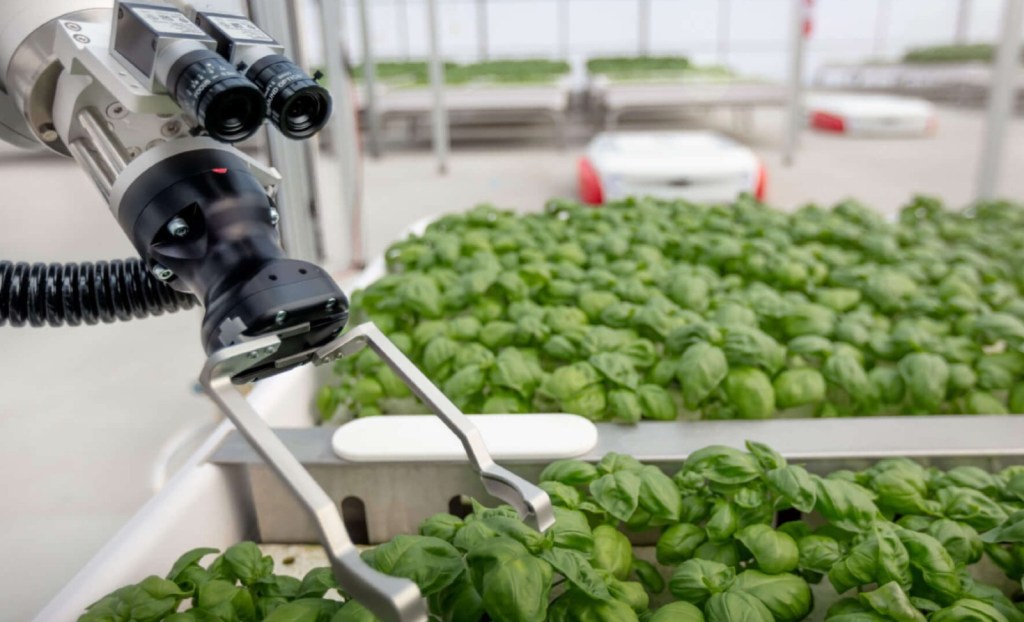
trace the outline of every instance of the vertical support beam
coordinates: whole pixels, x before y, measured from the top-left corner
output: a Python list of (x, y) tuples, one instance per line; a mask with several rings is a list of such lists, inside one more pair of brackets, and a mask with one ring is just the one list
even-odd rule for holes
[(440, 52), (438, 5), (437, 0), (427, 0), (429, 52), (429, 74), (431, 85), (433, 103), (432, 116), (432, 136), (434, 153), (437, 160), (439, 174), (443, 175), (447, 173), (450, 145), (449, 146), (448, 118), (444, 103), (444, 69)]
[(478, 56), (481, 61), (488, 61), (489, 53), (489, 23), (487, 5), (487, 0), (476, 0), (476, 23), (478, 52)]
[(889, 28), (891, 20), (891, 0), (877, 0), (876, 19), (873, 45), (872, 52), (874, 57), (879, 58), (883, 57), (886, 51)]
[(783, 162), (787, 167), (793, 164), (799, 144), (799, 138), (803, 123), (803, 87), (805, 32), (810, 16), (810, 0), (791, 0), (791, 25), (790, 60), (788, 92), (786, 133), (783, 151)]
[[(344, 46), (342, 38), (345, 32), (341, 0), (321, 0), (321, 22), (329, 90), (335, 106), (330, 123), (331, 148), (338, 163), (339, 171), (334, 181), (339, 185), (340, 195), (339, 225), (348, 233), (347, 242), (333, 247), (328, 240), (324, 240), (328, 257), (343, 268), (362, 265), (364, 261), (364, 243), (365, 235), (361, 211), (361, 186), (359, 178), (359, 152), (357, 119), (358, 109), (347, 73), (343, 64)], [(325, 208), (323, 220), (328, 221), (329, 214)]]
[(968, 40), (973, 4), (972, 0), (959, 0), (956, 19), (954, 40), (956, 44), (966, 44)]
[(976, 200), (993, 199), (999, 190), (999, 184), (1001, 177), (1007, 127), (1013, 111), (1017, 90), (1016, 78), (1020, 51), (1022, 18), (1024, 14), (1024, 0), (1004, 0), (1001, 36), (992, 77), (984, 138), (978, 167), (976, 185)]
[[(317, 192), (318, 187), (316, 170), (317, 154), (314, 141), (296, 141), (285, 138), (277, 129), (269, 126), (266, 130), (271, 164), (279, 170), (283, 177), (276, 199), (281, 218), (280, 223), (283, 246), (290, 257), (316, 262), (322, 260), (322, 254), (318, 218), (319, 198)], [(287, 54), (301, 66), (306, 66), (299, 31), (296, 1), (266, 0), (248, 0), (250, 14), (254, 22), (263, 28), (283, 45)]]
[(558, 0), (557, 11), (558, 35), (559, 39), (558, 43), (559, 55), (564, 60), (569, 61), (570, 19), (569, 11), (570, 13), (569, 0)]
[(396, 4), (396, 26), (399, 42), (402, 57), (406, 60), (411, 59), (411, 54), (409, 40), (409, 20), (407, 0), (395, 0)]
[(366, 96), (365, 101), (365, 106), (368, 129), (368, 145), (370, 154), (374, 157), (379, 157), (381, 153), (380, 124), (376, 87), (376, 69), (372, 41), (372, 33), (370, 9), (366, 0), (359, 0), (359, 13), (363, 58), (363, 72)]
[(718, 14), (717, 35), (717, 59), (720, 64), (726, 64), (728, 60), (731, 32), (731, 0), (718, 0), (718, 6), (719, 10)]
[(638, 17), (637, 21), (638, 29), (638, 53), (641, 57), (649, 55), (650, 51), (651, 7), (651, 0), (638, 0)]

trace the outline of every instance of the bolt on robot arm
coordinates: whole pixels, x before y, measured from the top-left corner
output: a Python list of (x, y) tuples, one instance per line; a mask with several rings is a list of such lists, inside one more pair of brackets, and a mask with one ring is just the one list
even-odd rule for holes
[[(0, 268), (0, 324), (8, 318), (38, 325), (138, 316), (177, 306), (191, 306), (190, 293), (205, 307), (201, 339), (208, 354), (259, 335), (281, 335), (280, 348), (257, 365), (234, 373), (237, 382), (259, 379), (309, 360), (302, 356), (339, 334), (347, 318), (347, 299), (328, 274), (317, 265), (285, 257), (276, 229), (278, 216), (272, 197), (280, 176), (230, 145), (250, 137), (267, 120), (287, 137), (299, 140), (314, 136), (328, 121), (332, 103), (326, 90), (282, 54), (282, 46), (242, 15), (146, 2), (115, 2), (113, 7), (101, 0), (16, 1), (4, 4), (7, 23), (0, 30), (0, 137), (22, 146), (35, 142), (78, 161), (109, 203), (110, 210), (139, 253), (141, 260), (88, 271), (59, 266), (32, 275), (9, 264)], [(71, 290), (86, 281), (106, 281), (92, 310)]]

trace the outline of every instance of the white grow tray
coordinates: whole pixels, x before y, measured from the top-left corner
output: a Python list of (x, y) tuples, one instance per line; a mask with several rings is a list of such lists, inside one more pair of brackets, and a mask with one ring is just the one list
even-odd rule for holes
[[(876, 459), (903, 455), (945, 468), (962, 463), (993, 469), (1024, 462), (1024, 416), (928, 416), (793, 420), (671, 422), (650, 421), (633, 426), (597, 424), (597, 445), (581, 458), (594, 461), (608, 451), (629, 452), (646, 462), (663, 466), (678, 465), (688, 453), (712, 443), (741, 447), (746, 439), (770, 444), (787, 457), (804, 463), (813, 471), (826, 472), (841, 468), (863, 468)], [(248, 449), (225, 420), (166, 484), (88, 563), (34, 619), (38, 622), (75, 621), (88, 605), (121, 586), (134, 583), (151, 574), (163, 576), (180, 555), (191, 548), (211, 546), (223, 549), (257, 533), (257, 519), (249, 488), (251, 471), (209, 461), (216, 451), (233, 453), (244, 461)], [(316, 422), (312, 399), (330, 369), (307, 366), (261, 382), (247, 398), (274, 428), (307, 428), (283, 434), (282, 438), (326, 436), (311, 428)], [(346, 471), (380, 475), (415, 471), (423, 465), (391, 461), (338, 466)], [(347, 292), (366, 285), (384, 273), (385, 265), (381, 256), (357, 278), (343, 285)], [(534, 455), (531, 462), (515, 462), (512, 467), (526, 477), (535, 476), (546, 461)], [(429, 222), (420, 220), (406, 232), (421, 232)], [(321, 465), (330, 451), (330, 438), (325, 437), (326, 452), (317, 457)], [(436, 463), (451, 474), (451, 460)], [(322, 452), (321, 446), (311, 445), (306, 451)], [(400, 487), (401, 478), (383, 480)]]

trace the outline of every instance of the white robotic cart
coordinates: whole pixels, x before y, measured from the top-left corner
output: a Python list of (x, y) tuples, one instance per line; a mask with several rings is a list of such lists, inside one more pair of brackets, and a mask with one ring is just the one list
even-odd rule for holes
[(588, 203), (597, 204), (630, 196), (649, 196), (705, 203), (728, 202), (743, 193), (750, 193), (761, 199), (765, 195), (767, 183), (765, 167), (751, 149), (723, 135), (708, 131), (653, 131), (649, 132), (602, 132), (592, 140), (578, 164), (578, 185), (580, 198)]
[(829, 93), (809, 95), (804, 102), (809, 126), (815, 130), (853, 136), (902, 137), (926, 137), (937, 131), (937, 119), (935, 109), (931, 103), (921, 99), (901, 96), (868, 94)]

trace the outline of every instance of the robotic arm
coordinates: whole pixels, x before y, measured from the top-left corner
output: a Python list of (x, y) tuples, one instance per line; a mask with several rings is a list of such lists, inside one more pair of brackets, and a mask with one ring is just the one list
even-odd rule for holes
[(337, 506), (231, 384), (257, 380), (309, 362), (321, 364), (370, 346), (459, 439), (489, 493), (513, 505), (541, 531), (555, 522), (550, 498), (539, 488), (494, 463), (473, 423), (371, 323), (340, 335), (348, 317), (348, 300), (329, 275), (317, 265), (285, 257), (276, 230), (278, 215), (272, 199), (280, 176), (230, 145), (254, 134), (267, 120), (288, 138), (307, 139), (325, 126), (332, 108), (328, 93), (285, 56), (277, 42), (242, 15), (179, 3), (179, 7), (117, 0), (112, 8), (96, 8), (104, 0), (4, 0), (5, 23), (0, 25), (0, 138), (19, 145), (37, 144), (74, 158), (93, 180), (141, 259), (97, 264), (33, 266), (0, 262), (0, 324), (60, 325), (128, 319), (194, 305), (193, 295), (205, 307), (201, 338), (209, 359), (199, 379), (210, 395), (289, 488), (317, 526), (337, 580), (354, 597), (387, 622), (426, 622), (427, 606), (414, 582), (384, 575), (365, 565), (348, 537)]
[(261, 336), (276, 335), (282, 342), (273, 354), (233, 373), (235, 383), (259, 379), (309, 361), (313, 351), (338, 335), (347, 320), (347, 299), (326, 271), (312, 263), (286, 258), (275, 227), (279, 217), (273, 201), (279, 175), (231, 146), (255, 133), (267, 120), (288, 138), (299, 140), (314, 136), (328, 121), (332, 103), (326, 90), (282, 54), (281, 45), (246, 18), (232, 12), (198, 10), (193, 7), (117, 1), (112, 9), (101, 0), (17, 0), (4, 3), (7, 22), (0, 31), (0, 138), (19, 146), (40, 145), (75, 159), (95, 183), (142, 260), (80, 265), (0, 265), (0, 323), (44, 325), (126, 319), (193, 305), (191, 294), (205, 307), (201, 338), (207, 354)]

